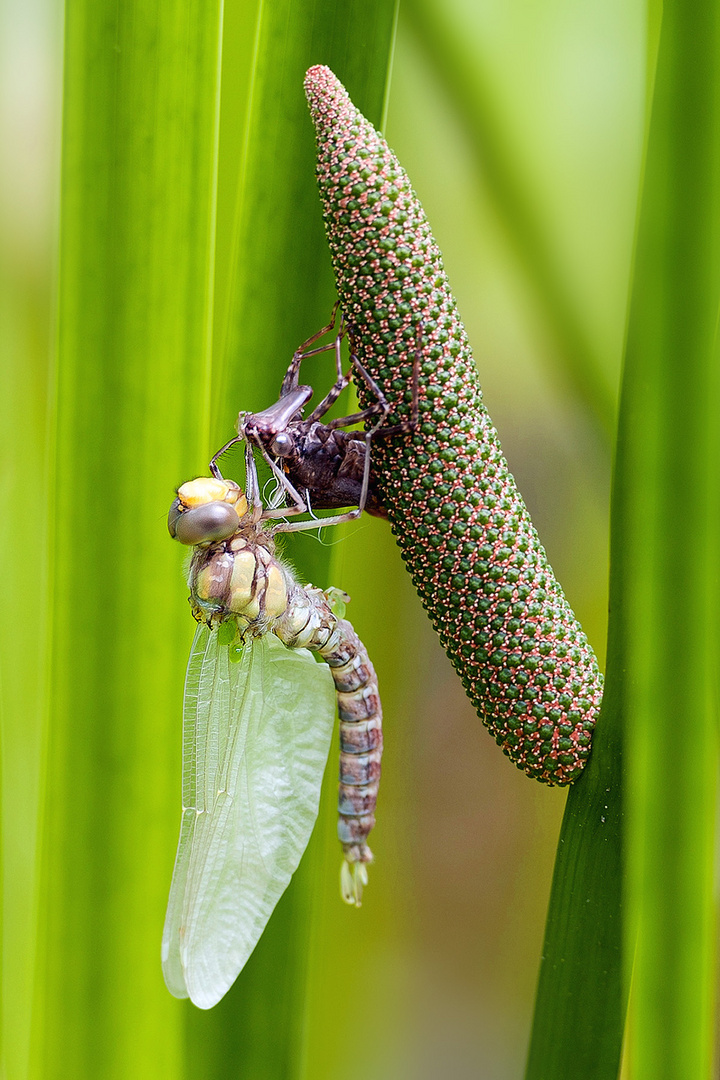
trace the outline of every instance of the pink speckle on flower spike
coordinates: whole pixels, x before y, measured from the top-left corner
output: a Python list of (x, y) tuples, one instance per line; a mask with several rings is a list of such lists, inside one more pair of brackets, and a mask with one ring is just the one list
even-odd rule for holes
[[(359, 359), (381, 387), (391, 406), (388, 425), (407, 419), (411, 412), (413, 365), (420, 340), (419, 421), (413, 433), (375, 440), (372, 463), (397, 538), (414, 583), (471, 700), (504, 752), (528, 775), (554, 785), (576, 780), (590, 753), (592, 733), (601, 703), (603, 683), (596, 658), (554, 575), (509, 469), (485, 405), (471, 351), (428, 221), (407, 176), (383, 138), (353, 105), (346, 91), (329, 68), (318, 66), (307, 71), (305, 87), (318, 140), (317, 176), (339, 297)], [(360, 397), (368, 404), (367, 389), (359, 387)]]

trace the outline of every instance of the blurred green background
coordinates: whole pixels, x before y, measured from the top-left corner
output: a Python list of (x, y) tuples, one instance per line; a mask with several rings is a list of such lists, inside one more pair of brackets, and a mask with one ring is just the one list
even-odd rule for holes
[[(181, 692), (193, 626), (183, 599), (182, 558), (163, 532), (174, 485), (204, 469), (210, 451), (230, 436), (236, 411), (270, 404), (292, 350), (324, 322), (334, 299), (312, 170), (313, 136), (291, 47), (298, 4), (264, 5), (277, 38), (257, 32), (255, 4), (226, 5), (224, 31), (233, 63), (223, 67), (214, 297), (194, 325), (214, 324), (214, 355), (183, 356), (178, 386), (169, 354), (150, 394), (143, 373), (152, 360), (136, 353), (138, 408), (150, 434), (132, 439), (133, 390), (119, 369), (99, 376), (92, 347), (83, 352), (83, 311), (76, 317), (71, 379), (56, 362), (69, 300), (57, 301), (63, 14), (58, 4), (6, 0), (1, 14), (0, 339), (2, 350), (2, 551), (11, 576), (2, 618), (4, 1076), (334, 1077), (518, 1077), (525, 1059), (554, 854), (565, 794), (530, 782), (510, 766), (477, 719), (428, 624), (384, 523), (368, 519), (318, 540), (304, 534), (285, 549), (305, 575), (351, 593), (349, 615), (375, 663), (385, 706), (386, 753), (370, 886), (361, 912), (345, 910), (337, 897), (333, 761), (312, 850), (250, 964), (227, 999), (209, 1016), (169, 997), (160, 974), (159, 943), (179, 820)], [(634, 3), (556, 0), (535, 7), (512, 0), (405, 0), (400, 9), (384, 129), (426, 208), (473, 344), (489, 410), (557, 575), (602, 661), (606, 634), (608, 517), (612, 421), (622, 351), (643, 135), (645, 82), (644, 8)], [(336, 11), (336, 21), (356, 20), (347, 50), (348, 88), (377, 124), (380, 84), (360, 81), (371, 7)], [(303, 169), (285, 172), (281, 134), (244, 127), (252, 57), (257, 61), (254, 103), (298, 123)], [(97, 378), (100, 389), (87, 405), (94, 431), (87, 439), (62, 405)], [(391, 40), (394, 11), (388, 4), (375, 6), (377, 40)], [(237, 176), (241, 169), (256, 198), (235, 222)], [(327, 15), (327, 5), (305, 5), (308, 36)], [(123, 333), (122, 313), (106, 323), (98, 341)], [(90, 228), (92, 195), (72, 212)], [(89, 104), (98, 83), (87, 75), (81, 93)], [(70, 472), (91, 461), (74, 494)], [(272, 1048), (293, 1029), (287, 1057)], [(302, 64), (333, 60), (310, 49)], [(298, 216), (281, 199), (298, 191)], [(296, 285), (313, 275), (311, 301)]]

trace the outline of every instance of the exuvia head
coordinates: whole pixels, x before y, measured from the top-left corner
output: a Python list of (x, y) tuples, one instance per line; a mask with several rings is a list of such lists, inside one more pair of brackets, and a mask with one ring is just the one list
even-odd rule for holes
[(288, 432), (282, 431), (276, 434), (272, 440), (269, 448), (271, 453), (278, 457), (285, 457), (291, 455), (293, 451), (295, 443), (291, 435)]
[(248, 511), (247, 500), (241, 488), (232, 481), (210, 477), (200, 477), (181, 485), (171, 506), (168, 516), (168, 528), (171, 536), (184, 544), (191, 546), (212, 544), (231, 537), (237, 530), (241, 519)]

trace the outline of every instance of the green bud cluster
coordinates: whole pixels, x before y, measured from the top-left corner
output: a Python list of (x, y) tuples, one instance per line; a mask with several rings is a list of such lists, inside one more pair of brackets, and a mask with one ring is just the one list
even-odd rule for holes
[[(485, 407), (471, 350), (428, 221), (407, 176), (381, 136), (352, 104), (344, 88), (328, 68), (310, 68), (304, 82), (317, 135), (319, 190), (340, 300), (357, 356), (378, 383), (391, 406), (388, 426), (410, 419), (413, 409), (413, 372), (419, 365), (419, 416), (413, 432), (375, 440), (372, 465), (404, 558), (424, 605), (477, 711), (506, 754), (531, 777), (555, 785), (576, 780), (590, 753), (592, 733), (601, 703), (603, 683), (595, 656), (554, 575), (503, 454), (497, 433)], [(358, 386), (363, 404), (371, 403), (366, 386)]]

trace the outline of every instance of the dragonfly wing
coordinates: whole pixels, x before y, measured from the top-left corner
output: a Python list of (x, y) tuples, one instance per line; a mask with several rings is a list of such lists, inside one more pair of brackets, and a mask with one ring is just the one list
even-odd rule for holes
[(191, 652), (185, 690), (183, 789), (183, 819), (163, 938), (163, 967), (168, 988), (178, 997), (188, 996), (201, 1008), (211, 1008), (225, 994), (246, 962), (306, 848), (317, 815), (322, 778), (328, 754), (335, 712), (334, 685), (329, 670), (304, 650), (288, 650), (271, 633), (247, 645), (238, 664), (231, 661), (229, 647), (218, 640), (218, 632), (199, 627)]

